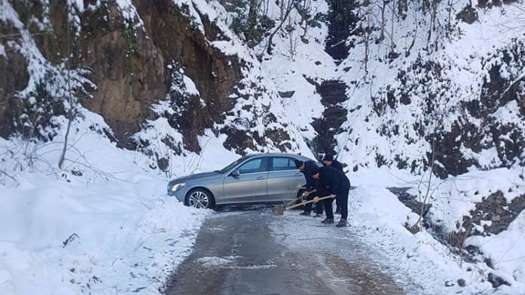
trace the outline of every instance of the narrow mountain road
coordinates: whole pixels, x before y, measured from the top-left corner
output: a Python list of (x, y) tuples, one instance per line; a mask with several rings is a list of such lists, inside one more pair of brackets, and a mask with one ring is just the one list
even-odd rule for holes
[(205, 294), (262, 294), (266, 295), (289, 294), (387, 294), (391, 295), (412, 293), (414, 287), (402, 279), (396, 279), (378, 263), (371, 258), (375, 256), (369, 248), (353, 238), (352, 229), (337, 229), (333, 226), (322, 226), (319, 219), (297, 216), (297, 211), (287, 212), (285, 217), (274, 217), (269, 207), (249, 211), (216, 213), (206, 221), (198, 235), (194, 251), (176, 270), (167, 284), (166, 295)]

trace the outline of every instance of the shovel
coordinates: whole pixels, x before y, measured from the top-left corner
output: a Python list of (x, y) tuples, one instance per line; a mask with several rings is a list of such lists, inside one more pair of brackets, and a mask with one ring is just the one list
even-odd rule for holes
[(301, 203), (305, 201), (305, 198), (312, 194), (316, 192), (316, 190), (311, 190), (313, 191), (304, 191), (299, 198), (293, 200), (287, 203), (286, 203), (285, 207), (287, 207), (293, 205), (294, 205), (298, 200), (300, 204)]
[[(308, 200), (310, 201), (305, 201), (291, 206), (287, 206), (283, 204), (280, 204), (272, 206), (272, 212), (275, 214), (273, 215), (279, 216), (284, 215), (284, 211), (296, 208), (310, 203), (314, 203), (315, 200)], [(322, 197), (317, 200), (320, 201), (327, 199), (334, 198), (336, 197), (334, 195), (330, 195), (328, 196)]]

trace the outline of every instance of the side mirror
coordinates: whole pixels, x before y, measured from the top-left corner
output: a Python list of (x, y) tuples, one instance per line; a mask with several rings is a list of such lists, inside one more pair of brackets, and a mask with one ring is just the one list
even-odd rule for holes
[(231, 176), (235, 178), (237, 178), (241, 175), (240, 174), (238, 170), (234, 170), (234, 171), (230, 173), (230, 177)]

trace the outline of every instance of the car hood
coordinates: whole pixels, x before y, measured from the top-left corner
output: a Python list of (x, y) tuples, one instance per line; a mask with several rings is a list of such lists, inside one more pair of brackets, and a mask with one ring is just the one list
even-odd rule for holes
[(219, 172), (206, 172), (204, 173), (199, 173), (185, 176), (172, 180), (171, 183), (178, 183), (190, 181), (204, 178), (216, 176), (220, 174)]

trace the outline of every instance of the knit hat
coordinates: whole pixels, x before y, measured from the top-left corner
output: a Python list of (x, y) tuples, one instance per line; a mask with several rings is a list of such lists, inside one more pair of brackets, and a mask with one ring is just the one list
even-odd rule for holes
[(323, 158), (322, 160), (325, 161), (334, 161), (334, 155), (331, 153), (326, 153)]

